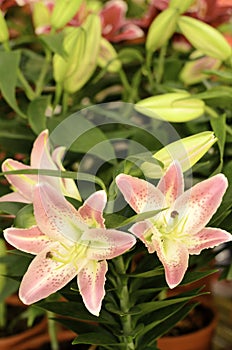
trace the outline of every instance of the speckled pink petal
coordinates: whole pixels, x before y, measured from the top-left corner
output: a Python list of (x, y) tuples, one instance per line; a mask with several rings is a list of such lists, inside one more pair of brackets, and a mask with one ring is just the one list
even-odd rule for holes
[(7, 228), (4, 232), (4, 236), (7, 241), (8, 242), (13, 246), (18, 249), (32, 254), (37, 254), (47, 247), (48, 244), (51, 244), (52, 241), (45, 235), (39, 230), (37, 226), (33, 226), (33, 227), (27, 229), (13, 228)]
[(29, 266), (22, 280), (19, 291), (19, 296), (23, 303), (29, 305), (49, 296), (63, 287), (76, 276), (78, 272), (74, 265), (70, 264), (63, 264), (59, 262), (52, 260), (51, 257), (54, 251), (60, 251), (60, 246), (57, 242), (49, 246), (36, 256)]
[(166, 281), (168, 285), (171, 289), (177, 286), (181, 282), (188, 267), (188, 262), (189, 254), (187, 248), (183, 245), (179, 243), (172, 240), (167, 240), (167, 239), (162, 242), (157, 240), (154, 244), (156, 248), (157, 255), (164, 267)]
[(64, 237), (70, 240), (75, 242), (79, 240), (82, 234), (87, 228), (86, 224), (82, 223), (80, 218), (75, 208), (66, 200), (64, 196), (55, 189), (47, 184), (40, 184), (35, 187), (34, 196), (34, 212), (38, 226), (42, 232), (51, 238), (55, 239), (60, 240)]
[[(62, 193), (66, 196), (77, 199), (77, 200), (82, 201), (78, 190), (74, 180), (72, 179), (64, 178), (60, 178), (61, 188)], [(65, 148), (60, 146), (55, 149), (52, 154), (52, 158), (58, 169), (65, 171), (65, 168), (63, 167), (62, 160), (64, 157), (66, 149)]]
[(154, 186), (148, 182), (144, 180), (124, 174), (121, 174), (116, 177), (116, 183), (123, 195), (127, 203), (133, 208), (136, 213), (140, 213), (149, 211), (159, 209), (166, 207), (166, 203), (165, 198), (161, 191)]
[(83, 234), (82, 238), (83, 244), (88, 243), (88, 247), (87, 254), (88, 259), (102, 260), (103, 259), (111, 259), (117, 256), (122, 254), (126, 251), (130, 249), (136, 242), (136, 240), (134, 236), (130, 234), (120, 231), (112, 229), (102, 229), (97, 228), (95, 229), (90, 229)]
[(101, 227), (101, 228), (105, 227), (104, 225), (103, 210), (105, 207), (107, 200), (106, 192), (103, 190), (94, 193), (89, 197), (87, 199), (84, 203), (78, 210), (79, 215), (80, 215), (85, 223), (90, 227)]
[[(10, 184), (20, 193), (20, 195), (24, 197), (27, 201), (32, 202), (32, 196), (33, 188), (37, 181), (37, 175), (23, 174), (19, 174), (15, 175), (5, 175), (5, 176)], [(12, 159), (7, 159), (3, 162), (2, 166), (2, 170), (3, 172), (7, 171), (22, 170), (29, 170), (32, 168), (19, 162)]]
[(205, 228), (193, 236), (190, 242), (193, 242), (192, 243), (188, 248), (190, 254), (199, 254), (203, 249), (212, 248), (219, 245), (219, 244), (228, 242), (232, 240), (232, 235), (226, 231), (221, 229), (215, 228)]
[(7, 194), (1, 197), (0, 198), (0, 202), (16, 202), (27, 203), (31, 203), (31, 201), (30, 201), (24, 197), (18, 192), (14, 192)]
[(173, 162), (169, 167), (162, 178), (161, 179), (158, 184), (157, 187), (165, 196), (166, 197), (167, 205), (172, 205), (175, 200), (183, 193), (184, 189), (184, 183), (183, 174), (180, 166), (178, 162)]
[(145, 245), (150, 253), (154, 253), (155, 249), (154, 245), (151, 239), (149, 239), (149, 232), (153, 226), (149, 221), (150, 220), (145, 220), (147, 221), (142, 221), (135, 224), (128, 230), (132, 233), (142, 241)]
[(185, 217), (186, 219), (184, 228), (184, 232), (188, 233), (192, 235), (204, 228), (218, 208), (221, 203), (224, 194), (228, 185), (226, 177), (222, 174), (219, 174), (197, 184), (191, 188), (182, 195), (178, 197), (174, 205), (174, 210), (178, 212), (180, 218)]
[(83, 299), (84, 304), (89, 311), (96, 316), (100, 316), (99, 315), (101, 308), (102, 301), (104, 297), (105, 293), (104, 287), (106, 278), (105, 277), (108, 268), (107, 263), (105, 260), (98, 262), (93, 260), (88, 262), (88, 264), (79, 272), (78, 277), (78, 283), (79, 289)]

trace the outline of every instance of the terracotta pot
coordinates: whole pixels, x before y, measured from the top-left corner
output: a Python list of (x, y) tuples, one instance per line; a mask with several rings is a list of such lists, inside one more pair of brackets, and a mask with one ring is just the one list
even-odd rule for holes
[[(31, 328), (26, 329), (24, 332), (9, 336), (0, 338), (0, 349), (9, 350), (15, 349), (20, 350), (29, 350), (36, 349), (36, 347), (34, 347), (34, 348), (30, 346), (30, 340), (33, 339), (37, 338), (38, 335), (46, 331), (47, 325), (46, 319), (41, 319), (43, 320)], [(37, 341), (37, 345), (38, 347), (38, 343)]]
[(216, 329), (218, 318), (217, 313), (213, 307), (205, 304), (205, 307), (208, 307), (212, 312), (213, 317), (208, 325), (201, 329), (191, 333), (183, 335), (175, 336), (164, 336), (158, 340), (157, 346), (161, 350), (212, 350), (212, 340), (214, 333)]
[[(37, 323), (32, 327), (27, 329), (23, 332), (5, 337), (0, 337), (0, 350), (10, 350), (14, 349), (21, 350), (28, 350), (39, 349), (43, 344), (47, 344), (51, 341), (48, 332), (48, 328), (47, 319), (48, 318), (44, 317)], [(71, 342), (75, 338), (76, 334), (70, 330), (64, 328), (59, 325), (57, 337), (59, 342), (69, 341)], [(16, 294), (15, 294), (6, 299), (6, 303), (15, 307), (25, 307), (25, 305), (21, 302)]]

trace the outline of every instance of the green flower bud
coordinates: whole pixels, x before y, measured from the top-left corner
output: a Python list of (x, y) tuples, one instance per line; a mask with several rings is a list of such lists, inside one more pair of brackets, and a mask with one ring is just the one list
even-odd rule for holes
[(170, 122), (186, 122), (195, 119), (199, 117), (204, 113), (204, 109), (205, 105), (203, 101), (199, 99), (192, 97), (189, 93), (184, 91), (185, 92), (177, 92), (154, 96), (144, 99), (135, 104), (135, 109), (141, 113), (147, 116), (154, 118), (159, 119)]
[(77, 12), (81, 4), (82, 0), (56, 0), (55, 2), (55, 6), (52, 13), (51, 20), (51, 24), (53, 28), (58, 29), (59, 29), (65, 26), (74, 16)]
[(192, 4), (193, 4), (194, 0), (184, 0), (186, 1), (180, 0), (170, 0), (169, 5), (169, 7), (177, 10), (179, 14), (181, 14), (187, 11)]
[(53, 63), (54, 71), (54, 78), (58, 84), (59, 82), (64, 90), (69, 93), (73, 93), (79, 90), (87, 81), (91, 76), (96, 67), (100, 45), (101, 33), (101, 25), (99, 16), (93, 14), (88, 16), (82, 27), (76, 28), (67, 28), (65, 32), (66, 34), (64, 41), (64, 49), (67, 55), (67, 59), (57, 54), (54, 55)]
[(85, 40), (84, 48), (80, 54), (80, 57), (76, 56), (74, 59), (78, 61), (76, 69), (73, 55), (71, 52), (71, 59), (74, 64), (73, 69), (69, 69), (67, 76), (64, 82), (64, 88), (67, 92), (72, 93), (79, 90), (89, 79), (92, 75), (97, 66), (97, 60), (99, 52), (100, 47), (101, 33), (101, 24), (99, 16), (93, 14), (89, 15), (82, 28), (84, 30)]
[(108, 72), (113, 72), (111, 73), (117, 72), (120, 70), (121, 66), (121, 62), (117, 59), (118, 56), (116, 51), (112, 45), (109, 41), (102, 37), (101, 40), (100, 47), (100, 51), (98, 57), (98, 64), (101, 68), (105, 68)]
[(175, 32), (179, 15), (176, 9), (172, 8), (167, 8), (167, 9), (160, 13), (153, 21), (149, 28), (149, 29), (146, 41), (146, 47), (147, 51), (153, 52), (165, 44), (174, 33)]
[(216, 58), (224, 61), (228, 59), (232, 54), (232, 50), (229, 44), (223, 36), (218, 30), (207, 24), (199, 20), (186, 16), (180, 16), (178, 21), (178, 25), (180, 30), (183, 34), (193, 46), (204, 54), (208, 56)]
[(84, 49), (85, 39), (85, 35), (84, 31), (80, 28), (71, 28), (71, 27), (64, 30), (65, 36), (63, 43), (65, 53), (66, 51), (66, 56), (65, 58), (59, 55), (60, 54), (55, 54), (53, 60), (53, 72), (54, 78), (57, 83), (63, 83), (70, 70), (74, 65), (76, 69), (79, 63), (80, 66), (80, 62), (78, 59), (82, 53)]
[(5, 42), (9, 40), (9, 33), (7, 25), (2, 12), (0, 9), (0, 43), (1, 43)]
[(163, 168), (158, 168), (156, 164), (145, 162), (142, 164), (141, 169), (145, 175), (151, 178), (160, 178), (169, 166), (174, 160), (178, 160), (182, 168), (183, 173), (184, 172), (191, 168), (195, 164), (203, 157), (217, 140), (213, 132), (205, 131), (179, 140), (171, 143), (161, 149), (153, 155), (154, 158), (163, 164)]

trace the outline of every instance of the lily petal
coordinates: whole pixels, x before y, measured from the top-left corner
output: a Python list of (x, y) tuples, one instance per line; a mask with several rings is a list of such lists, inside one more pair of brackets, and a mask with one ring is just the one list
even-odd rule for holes
[(78, 277), (78, 284), (80, 291), (81, 296), (82, 294), (83, 301), (87, 309), (94, 315), (99, 316), (100, 311), (103, 298), (105, 294), (104, 286), (106, 278), (105, 277), (108, 267), (107, 263), (105, 260), (98, 262), (93, 260), (88, 262), (88, 264), (79, 272)]
[[(62, 193), (66, 196), (77, 199), (77, 200), (82, 201), (78, 190), (74, 180), (66, 178), (60, 178), (60, 180), (62, 188)], [(65, 168), (63, 167), (62, 160), (64, 157), (66, 150), (66, 148), (60, 146), (55, 149), (52, 154), (52, 158), (54, 162), (60, 170), (65, 171)]]
[(1, 197), (0, 198), (0, 202), (18, 202), (27, 203), (31, 203), (31, 201), (27, 199), (18, 192), (17, 191), (15, 192), (9, 193)]
[(188, 249), (190, 254), (200, 254), (200, 253), (203, 249), (212, 248), (219, 245), (219, 244), (224, 243), (231, 241), (232, 241), (232, 235), (226, 231), (221, 229), (215, 228), (205, 228), (193, 236), (190, 242), (194, 242), (194, 246), (193, 243)]
[[(16, 188), (20, 195), (21, 195), (25, 198), (30, 202), (32, 201), (32, 196), (33, 188), (36, 183), (37, 179), (37, 175), (22, 174), (18, 174), (16, 175), (5, 175), (5, 176), (10, 184), (15, 188)], [(17, 170), (31, 170), (31, 167), (23, 164), (19, 162), (12, 159), (7, 159), (2, 163), (2, 168), (3, 172)]]
[(8, 242), (13, 246), (20, 250), (33, 254), (37, 254), (39, 253), (46, 248), (48, 244), (52, 242), (46, 235), (41, 232), (37, 226), (33, 226), (33, 227), (27, 229), (13, 228), (9, 228), (5, 230), (4, 231), (4, 236), (7, 241)]
[(184, 182), (182, 170), (180, 166), (179, 162), (173, 162), (169, 167), (162, 178), (161, 179), (158, 184), (157, 187), (165, 196), (166, 197), (167, 205), (171, 205), (184, 191)]
[(166, 281), (168, 285), (171, 289), (177, 286), (181, 282), (188, 267), (188, 262), (189, 254), (187, 248), (181, 244), (172, 240), (166, 240), (162, 243), (157, 241), (154, 243), (159, 260), (161, 261), (164, 267)]
[(107, 259), (111, 259), (117, 256), (122, 254), (126, 251), (130, 249), (136, 242), (136, 240), (134, 236), (130, 234), (120, 231), (112, 229), (105, 229), (98, 228), (94, 229), (90, 229), (85, 232), (82, 237), (83, 244), (89, 243), (87, 254), (88, 259), (101, 260)]
[(31, 167), (34, 168), (55, 169), (55, 168), (54, 164), (50, 155), (50, 148), (49, 144), (48, 135), (49, 135), (48, 130), (43, 130), (39, 135), (34, 142), (33, 147), (31, 153)]
[(94, 193), (84, 202), (83, 206), (78, 209), (78, 212), (86, 224), (91, 227), (99, 227), (104, 228), (105, 226), (104, 225), (103, 210), (105, 207), (107, 201), (107, 197), (105, 192), (106, 191), (102, 190)]
[(197, 184), (187, 191), (177, 199), (174, 205), (174, 209), (178, 212), (180, 217), (182, 216), (186, 217), (185, 226), (184, 232), (194, 234), (198, 232), (205, 227), (221, 203), (224, 194), (228, 185), (228, 182), (226, 178), (223, 174), (219, 174)]
[(63, 287), (75, 277), (78, 272), (72, 263), (66, 264), (56, 261), (50, 258), (51, 251), (55, 250), (60, 251), (60, 243), (55, 243), (49, 246), (36, 256), (29, 266), (29, 267), (22, 280), (19, 291), (19, 296), (23, 303), (29, 305), (49, 296), (50, 295)]
[(88, 226), (82, 222), (81, 223), (81, 218), (75, 208), (57, 191), (52, 187), (47, 184), (40, 184), (35, 187), (34, 196), (34, 212), (38, 226), (42, 232), (45, 232), (50, 238), (60, 240), (65, 237), (75, 242), (79, 240), (83, 232)]
[(155, 248), (153, 243), (150, 239), (149, 241), (149, 232), (151, 229), (152, 228), (153, 230), (153, 226), (148, 220), (146, 221), (141, 221), (137, 223), (136, 223), (128, 230), (132, 233), (142, 241), (148, 249), (149, 253), (153, 253), (155, 252)]
[(128, 204), (133, 208), (136, 213), (140, 213), (165, 207), (166, 205), (165, 197), (159, 189), (144, 180), (124, 174), (121, 174), (116, 177), (116, 183), (123, 195)]

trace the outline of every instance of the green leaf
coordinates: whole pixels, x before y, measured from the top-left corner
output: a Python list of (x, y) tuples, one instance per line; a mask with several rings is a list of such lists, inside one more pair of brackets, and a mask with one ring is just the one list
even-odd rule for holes
[(70, 171), (51, 170), (47, 169), (27, 169), (23, 170), (17, 170), (4, 172), (0, 173), (0, 176), (4, 176), (10, 174), (8, 175), (27, 174), (44, 175), (56, 177), (67, 178), (76, 179), (82, 181), (87, 181), (95, 183), (99, 185), (102, 189), (106, 190), (105, 184), (104, 183), (101, 179), (96, 176), (86, 173), (82, 173), (78, 172), (78, 173)]
[(25, 204), (21, 203), (13, 202), (0, 202), (0, 212), (6, 213), (9, 214), (16, 215), (20, 209), (22, 209)]
[[(42, 308), (56, 313), (63, 316), (68, 316), (82, 320), (95, 322), (114, 325), (116, 323), (115, 322), (112, 316), (107, 312), (103, 310), (101, 312), (99, 317), (94, 316), (88, 312), (83, 303), (84, 302), (73, 302), (75, 301), (62, 302), (56, 303), (58, 302), (49, 302), (43, 301), (36, 304), (37, 306)], [(79, 295), (78, 291), (77, 294)]]
[[(60, 122), (54, 118), (50, 118), (48, 121), (48, 126), (51, 125), (54, 132), (51, 132), (50, 137), (51, 142), (58, 145), (63, 146), (67, 149), (74, 152), (87, 154), (86, 153), (96, 156), (101, 159), (114, 163), (116, 158), (114, 148), (109, 140), (102, 130), (91, 122), (84, 115), (79, 112), (72, 115), (63, 122)], [(95, 108), (91, 109), (90, 107), (89, 112), (95, 114)]]
[(217, 77), (228, 82), (232, 82), (232, 72), (228, 70), (205, 70), (204, 73), (216, 76)]
[(126, 275), (130, 277), (144, 278), (148, 278), (156, 276), (163, 275), (164, 271), (165, 270), (161, 267), (162, 268), (157, 268), (152, 270), (140, 273), (130, 273)]
[(182, 319), (195, 307), (196, 303), (191, 303), (179, 309), (174, 313), (172, 313), (166, 318), (156, 326), (152, 327), (151, 331), (150, 332), (146, 334), (145, 338), (148, 343), (149, 346), (153, 345), (156, 341), (158, 337), (159, 338), (163, 335), (169, 330), (178, 322)]
[[(137, 214), (129, 218), (126, 218), (120, 215), (118, 215), (118, 221), (117, 221), (115, 213), (113, 216), (111, 216), (112, 214), (110, 214), (106, 215), (106, 225), (109, 225), (110, 228), (117, 228), (125, 226), (129, 224), (130, 224), (145, 220), (152, 217), (156, 215), (162, 211), (167, 209), (168, 208), (164, 208), (160, 209)], [(113, 223), (110, 222), (111, 218), (112, 217), (113, 218)]]
[(211, 125), (216, 137), (217, 137), (218, 141), (217, 141), (219, 149), (220, 155), (220, 164), (216, 171), (216, 173), (220, 173), (223, 166), (223, 162), (224, 150), (226, 138), (226, 113), (218, 118), (215, 118), (211, 117), (210, 120)]
[(117, 339), (109, 332), (102, 330), (104, 329), (99, 329), (95, 332), (81, 334), (76, 338), (74, 340), (72, 344), (86, 344), (105, 345), (114, 345), (118, 344)]
[(0, 89), (2, 94), (4, 98), (12, 109), (18, 113), (22, 117), (26, 118), (26, 115), (19, 109), (15, 96), (15, 91), (17, 83), (17, 74), (19, 66), (20, 60), (20, 51), (11, 51), (7, 52), (3, 51), (0, 51)]
[(49, 50), (59, 55), (65, 59), (67, 56), (67, 55), (64, 49), (63, 44), (64, 34), (62, 30), (61, 32), (53, 34), (45, 35), (40, 35), (39, 39), (49, 48)]
[(18, 228), (28, 228), (34, 225), (36, 225), (36, 221), (34, 215), (33, 205), (31, 204), (29, 204), (25, 206), (17, 213), (14, 223), (14, 226)]
[[(139, 318), (140, 317), (143, 315), (146, 315), (152, 312), (165, 308), (169, 307), (172, 305), (177, 304), (191, 300), (195, 295), (193, 293), (189, 293), (190, 295), (191, 296), (179, 297), (179, 296), (176, 298), (158, 301), (159, 300), (150, 302), (142, 303), (136, 306), (136, 312), (138, 307), (140, 308)], [(131, 311), (132, 313), (133, 311), (133, 307)]]
[(32, 129), (37, 135), (46, 128), (46, 117), (45, 113), (48, 106), (50, 102), (50, 96), (41, 96), (35, 99), (29, 104), (27, 113), (28, 113), (29, 122)]

